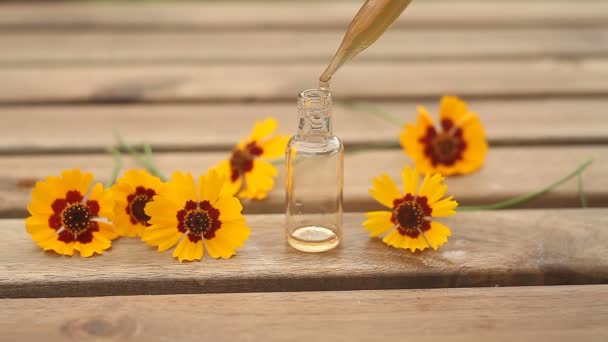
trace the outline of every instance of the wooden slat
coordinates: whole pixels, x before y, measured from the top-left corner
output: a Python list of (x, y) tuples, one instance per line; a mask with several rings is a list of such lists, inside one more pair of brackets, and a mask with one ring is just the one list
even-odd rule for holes
[[(605, 323), (608, 319), (608, 285), (590, 286), (514, 287), (504, 288), (362, 291), (327, 292), (220, 294), (46, 299), (10, 299), (0, 300), (3, 309), (0, 313), (0, 330), (4, 340), (17, 341), (63, 341), (69, 338), (85, 340), (109, 339), (139, 341), (162, 340), (198, 341), (202, 340), (225, 341), (257, 340), (262, 341), (367, 341), (379, 339), (400, 341), (405, 337), (418, 341), (500, 341), (504, 340), (537, 341), (539, 336), (552, 341), (599, 341), (608, 339), (608, 329)], [(34, 316), (37, 324), (31, 324)]]
[[(293, 100), (297, 94), (304, 89), (314, 87), (318, 84), (317, 78), (325, 63), (311, 63), (294, 65), (245, 65), (171, 66), (162, 67), (144, 66), (91, 67), (83, 66), (49, 68), (41, 67), (8, 68), (2, 70), (2, 81), (0, 85), (0, 103), (31, 103), (175, 101), (250, 101)], [(356, 64), (346, 66), (334, 81), (332, 88), (336, 98), (382, 99), (436, 97), (446, 93), (453, 93), (466, 97), (497, 97), (565, 95), (604, 95), (608, 86), (608, 61), (590, 59), (582, 62), (534, 61), (483, 61)]]
[[(7, 30), (108, 30), (182, 30), (186, 31), (199, 30), (270, 29), (298, 29), (313, 30), (333, 28), (343, 29), (348, 23), (361, 5), (361, 1), (345, 2), (324, 1), (306, 2), (281, 1), (264, 3), (249, 2), (229, 3), (224, 2), (196, 3), (148, 3), (56, 4), (14, 4), (4, 5), (0, 14), (0, 29)], [(484, 1), (461, 2), (445, 1), (421, 1), (413, 4), (397, 22), (396, 27), (417, 27), (432, 28), (453, 26), (468, 27), (511, 26), (605, 26), (608, 21), (608, 3), (597, 1), (574, 2), (568, 1), (504, 1), (500, 3)]]
[[(562, 147), (557, 148), (495, 148), (490, 151), (485, 167), (480, 171), (469, 176), (448, 178), (449, 191), (463, 205), (489, 203), (536, 191), (570, 173), (582, 162), (592, 156), (597, 160), (585, 173), (586, 192), (590, 206), (608, 206), (608, 162), (608, 147)], [(31, 155), (27, 156), (5, 156), (0, 158), (0, 216), (24, 216), (31, 189), (35, 181), (48, 175), (59, 174), (62, 169), (77, 167), (92, 172), (102, 180), (111, 175), (112, 161), (109, 156), (86, 155), (74, 156), (48, 155), (44, 156)], [(346, 211), (364, 211), (382, 208), (367, 194), (373, 177), (385, 172), (399, 180), (400, 171), (410, 160), (399, 150), (385, 150), (356, 153), (345, 157), (344, 205)], [(160, 169), (169, 174), (175, 170), (190, 171), (196, 174), (203, 173), (211, 166), (228, 157), (228, 152), (220, 153), (180, 153), (158, 154), (156, 158)], [(548, 194), (526, 204), (525, 207), (579, 207), (578, 185), (575, 179)], [(275, 213), (284, 211), (284, 181), (282, 172), (267, 200), (245, 203), (246, 213)], [(129, 159), (126, 167), (134, 167)]]
[(167, 253), (162, 254), (134, 239), (125, 238), (117, 241), (106, 255), (89, 259), (64, 257), (42, 252), (28, 237), (22, 220), (0, 220), (3, 233), (0, 238), (3, 247), (0, 252), (0, 297), (49, 297), (220, 292), (236, 292), (418, 288), (607, 283), (608, 279), (608, 250), (604, 247), (608, 237), (608, 211), (604, 209), (545, 210), (460, 213), (443, 221), (454, 230), (449, 242), (439, 250), (415, 254), (389, 247), (378, 240), (371, 240), (360, 226), (364, 218), (362, 214), (346, 214), (344, 220), (344, 240), (341, 248), (322, 254), (307, 254), (290, 249), (283, 240), (284, 215), (247, 216), (253, 232), (246, 246), (233, 259), (217, 260), (207, 257), (201, 262), (179, 264)]
[[(297, 33), (285, 31), (230, 32), (217, 34), (207, 32), (193, 33), (84, 33), (80, 32), (58, 33), (5, 34), (0, 36), (2, 51), (0, 55), (0, 65), (57, 64), (79, 64), (84, 63), (107, 64), (126, 63), (140, 65), (148, 63), (154, 64), (187, 63), (220, 63), (233, 62), (248, 63), (327, 62), (331, 57), (343, 34), (341, 30)], [(503, 30), (494, 29), (474, 30), (391, 30), (370, 49), (356, 59), (362, 61), (419, 60), (503, 58), (543, 58), (548, 57), (575, 58), (608, 55), (608, 28), (577, 29), (525, 29)]]
[[(297, 124), (297, 111), (293, 103), (239, 104), (194, 104), (120, 105), (105, 106), (87, 105), (0, 107), (3, 131), (0, 137), (0, 153), (97, 151), (101, 152), (114, 143), (113, 131), (119, 131), (130, 141), (135, 143), (148, 142), (157, 150), (229, 150), (238, 141), (248, 135), (254, 121), (270, 116), (276, 118), (280, 124), (280, 131), (286, 134), (294, 134)], [(527, 144), (608, 143), (608, 116), (606, 112), (608, 101), (602, 98), (592, 99), (568, 99), (551, 98), (547, 99), (493, 100), (469, 100), (469, 108), (480, 115), (491, 144), (500, 145)], [(372, 143), (396, 143), (400, 128), (377, 116), (336, 104), (334, 108), (333, 123), (336, 134), (350, 147)], [(438, 99), (430, 101), (413, 101), (372, 103), (373, 107), (391, 113), (407, 122), (416, 122), (416, 104), (424, 104), (433, 114), (438, 112)]]

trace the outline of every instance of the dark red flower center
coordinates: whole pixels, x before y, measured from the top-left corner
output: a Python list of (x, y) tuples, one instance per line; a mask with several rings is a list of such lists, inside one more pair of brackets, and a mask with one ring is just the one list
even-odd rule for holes
[(90, 200), (83, 202), (84, 197), (79, 191), (71, 190), (66, 193), (65, 197), (56, 199), (51, 205), (53, 212), (48, 221), (49, 227), (58, 231), (58, 240), (67, 243), (75, 241), (82, 243), (88, 243), (92, 241), (93, 237), (92, 233), (99, 230), (99, 223), (91, 220), (99, 214), (100, 208), (99, 203), (94, 200)]
[(142, 186), (138, 186), (135, 192), (127, 197), (128, 204), (125, 209), (127, 214), (129, 214), (131, 223), (135, 224), (139, 223), (149, 227), (151, 225), (147, 222), (151, 219), (145, 212), (145, 208), (148, 203), (153, 200), (153, 196), (157, 194), (153, 189), (149, 189)]
[(78, 234), (88, 228), (91, 220), (92, 216), (88, 208), (84, 205), (80, 203), (69, 205), (62, 213), (62, 219), (63, 225), (66, 229), (75, 234)]
[(426, 197), (417, 197), (415, 198), (409, 194), (402, 198), (395, 200), (391, 220), (396, 225), (398, 230), (402, 235), (406, 235), (415, 239), (420, 233), (430, 229), (430, 222), (425, 218), (431, 214), (432, 210), (428, 204)]
[(204, 201), (197, 203), (193, 201), (188, 201), (182, 210), (178, 211), (177, 215), (178, 223), (178, 231), (185, 233), (192, 242), (196, 242), (204, 238), (208, 240), (214, 238), (217, 230), (221, 228), (221, 222), (219, 219), (220, 214), (219, 210), (212, 206), (208, 201)]
[(461, 128), (455, 126), (451, 120), (446, 119), (441, 121), (442, 131), (438, 133), (434, 126), (429, 126), (425, 135), (418, 140), (424, 144), (424, 152), (426, 156), (430, 158), (433, 165), (441, 164), (450, 166), (462, 159), (465, 150), (467, 145), (463, 137), (463, 132)]
[(234, 182), (240, 177), (241, 177), (247, 172), (251, 171), (253, 168), (253, 160), (263, 154), (263, 149), (254, 141), (247, 144), (244, 149), (235, 149), (232, 153), (230, 160), (231, 176), (231, 181)]
[(209, 215), (206, 211), (198, 210), (189, 212), (186, 216), (185, 221), (185, 225), (189, 232), (196, 234), (202, 234), (206, 232), (211, 228), (212, 224), (212, 220)]

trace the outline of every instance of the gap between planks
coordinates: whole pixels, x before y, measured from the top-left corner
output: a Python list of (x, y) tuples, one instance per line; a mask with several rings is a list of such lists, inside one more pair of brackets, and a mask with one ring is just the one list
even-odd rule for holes
[[(149, 66), (131, 66), (89, 67), (83, 66), (48, 68), (30, 67), (2, 70), (3, 77), (0, 83), (0, 104), (102, 103), (174, 102), (179, 101), (227, 102), (292, 101), (301, 90), (317, 86), (317, 76), (325, 66), (322, 62), (297, 65), (226, 65), (153, 67)], [(608, 61), (600, 59), (587, 59), (579, 61), (479, 61), (364, 64), (356, 63), (345, 67), (342, 73), (336, 76), (332, 88), (335, 98), (341, 100), (357, 99), (364, 100), (373, 100), (435, 99), (444, 94), (456, 94), (465, 98), (573, 96), (605, 96), (608, 83)]]
[[(134, 31), (210, 31), (284, 30), (311, 31), (333, 29), (343, 30), (361, 5), (360, 1), (346, 2), (324, 1), (307, 3), (288, 2), (189, 3), (102, 3), (5, 4), (0, 15), (0, 29), (6, 32), (41, 31)], [(574, 2), (568, 1), (518, 1), (503, 1), (499, 2), (481, 1), (455, 3), (451, 1), (439, 2), (420, 1), (412, 4), (395, 24), (395, 28), (406, 28), (441, 29), (457, 27), (491, 28), (496, 27), (600, 27), (608, 24), (608, 3), (597, 1)]]
[[(484, 167), (479, 171), (468, 176), (446, 178), (450, 193), (463, 205), (470, 205), (490, 203), (537, 191), (571, 172), (581, 163), (590, 157), (595, 157), (595, 162), (584, 173), (585, 191), (590, 206), (608, 206), (608, 147), (602, 146), (495, 148), (490, 150)], [(60, 174), (62, 169), (77, 168), (92, 172), (101, 180), (107, 179), (112, 171), (113, 161), (110, 155), (45, 155), (24, 156), (0, 156), (0, 217), (25, 217), (25, 209), (30, 197), (31, 187), (46, 176)], [(400, 172), (410, 161), (401, 150), (380, 150), (347, 154), (345, 160), (344, 195), (344, 207), (346, 211), (366, 211), (382, 209), (368, 193), (373, 178), (383, 173), (389, 174), (400, 184)], [(168, 175), (177, 170), (191, 172), (195, 175), (203, 173), (210, 167), (229, 157), (229, 152), (217, 153), (156, 153), (156, 160), (160, 170)], [(543, 196), (520, 206), (532, 208), (547, 207), (580, 207), (577, 180), (573, 180)], [(284, 213), (284, 188), (283, 167), (279, 167), (280, 175), (276, 180), (275, 186), (265, 201), (244, 201), (245, 213)], [(125, 158), (125, 169), (137, 167), (130, 158)]]
[[(86, 340), (108, 339), (138, 341), (163, 340), (196, 341), (204, 340), (223, 341), (346, 341), (403, 340), (404, 334), (403, 320), (407, 319), (407, 338), (418, 341), (487, 341), (510, 340), (535, 342), (541, 336), (552, 341), (598, 341), (608, 339), (608, 329), (605, 323), (608, 319), (608, 285), (588, 286), (516, 287), (501, 288), (361, 291), (337, 292), (218, 294), (123, 297), (35, 299), (0, 299), (0, 336), (7, 341), (63, 341), (67, 338)], [(37, 325), (31, 327), (33, 316)]]
[(80, 296), (202, 293), (215, 292), (254, 292), (469, 287), (528, 285), (574, 285), (608, 283), (608, 250), (604, 247), (608, 237), (608, 213), (607, 209), (561, 210), (532, 210), (462, 213), (440, 220), (453, 229), (450, 241), (439, 250), (413, 254), (387, 246), (377, 239), (370, 239), (360, 226), (365, 217), (361, 214), (346, 214), (344, 218), (344, 239), (341, 247), (323, 254), (308, 254), (296, 251), (286, 245), (283, 229), (284, 219), (283, 215), (248, 216), (247, 220), (253, 231), (247, 245), (232, 259), (217, 260), (206, 257), (200, 262), (179, 264), (167, 253), (160, 253), (133, 238), (116, 240), (107, 255), (86, 259), (78, 257), (65, 257), (41, 251), (25, 232), (23, 220), (0, 220), (3, 232), (0, 238), (0, 297), (57, 297)]
[[(270, 117), (276, 118), (280, 126), (279, 131), (285, 134), (294, 134), (297, 126), (297, 112), (295, 98), (291, 103), (241, 104), (168, 104), (40, 106), (0, 107), (3, 133), (0, 137), (0, 154), (71, 153), (102, 152), (115, 143), (114, 132), (118, 131), (131, 143), (150, 143), (156, 151), (206, 151), (231, 150), (236, 143), (248, 135), (255, 121)], [(479, 114), (489, 141), (492, 146), (578, 144), (608, 143), (608, 117), (605, 113), (608, 102), (605, 98), (559, 99), (481, 100), (475, 99), (468, 101), (469, 109)], [(392, 144), (398, 147), (398, 136), (401, 128), (377, 116), (336, 103), (332, 116), (333, 131), (345, 142), (347, 149), (368, 144)], [(416, 105), (423, 104), (437, 120), (439, 98), (429, 101), (376, 102), (364, 104), (392, 114), (406, 122), (415, 123), (417, 118)]]

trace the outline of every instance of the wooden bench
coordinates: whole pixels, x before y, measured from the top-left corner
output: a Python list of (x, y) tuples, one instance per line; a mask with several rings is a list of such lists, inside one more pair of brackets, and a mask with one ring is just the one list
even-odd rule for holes
[[(199, 174), (228, 155), (233, 145), (248, 133), (254, 121), (275, 116), (285, 134), (296, 129), (296, 93), (313, 86), (339, 41), (360, 0), (312, 2), (201, 2), (0, 4), (0, 255), (0, 341), (67, 340), (334, 340), (509, 340), (602, 341), (608, 339), (608, 125), (608, 4), (598, 1), (466, 1), (417, 1), (375, 46), (343, 69), (332, 84), (335, 98), (334, 130), (346, 143), (344, 203), (346, 212), (344, 244), (325, 254), (303, 254), (287, 247), (283, 229), (284, 191), (282, 174), (267, 200), (243, 203), (253, 235), (235, 258), (181, 264), (134, 239), (120, 238), (106, 255), (89, 259), (64, 257), (41, 251), (23, 229), (32, 184), (44, 177), (74, 167), (93, 172), (104, 182), (110, 176), (114, 162), (108, 152), (118, 130), (131, 144), (151, 143), (158, 166), (166, 175), (178, 169)], [(596, 160), (583, 175), (588, 208), (581, 208), (576, 178), (543, 196), (509, 210), (462, 212), (443, 221), (454, 230), (449, 242), (439, 250), (413, 254), (368, 238), (361, 225), (364, 212), (380, 208), (368, 194), (372, 178), (383, 171), (395, 177), (409, 160), (396, 143), (400, 128), (351, 104), (363, 104), (389, 112), (409, 123), (416, 119), (415, 105), (423, 104), (436, 114), (439, 97), (445, 94), (461, 95), (482, 118), (491, 146), (484, 169), (469, 176), (448, 178), (449, 191), (463, 206), (490, 203), (529, 193), (558, 180), (591, 156)], [(379, 147), (372, 150), (356, 151), (371, 144)], [(134, 160), (125, 160), (125, 167), (136, 167)]]

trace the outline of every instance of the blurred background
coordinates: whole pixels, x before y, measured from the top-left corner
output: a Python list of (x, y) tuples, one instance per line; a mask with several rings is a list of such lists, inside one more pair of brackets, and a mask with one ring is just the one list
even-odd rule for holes
[[(292, 134), (296, 129), (296, 96), (301, 90), (313, 87), (340, 42), (347, 25), (363, 2), (359, 0), (295, 1), (101, 1), (5, 1), (0, 4), (0, 201), (0, 212), (12, 216), (22, 216), (32, 181), (70, 167), (81, 167), (107, 178), (113, 164), (106, 150), (115, 143), (116, 131), (132, 144), (150, 143), (165, 174), (177, 169), (201, 172), (227, 155), (234, 144), (248, 133), (255, 121), (272, 115), (281, 123), (280, 131)], [(415, 105), (424, 104), (434, 114), (441, 95), (452, 94), (464, 98), (483, 121), (492, 149), (485, 169), (470, 177), (456, 178), (448, 182), (464, 204), (487, 202), (525, 193), (564, 175), (588, 155), (605, 156), (608, 139), (608, 62), (608, 3), (604, 1), (531, 0), (527, 1), (487, 0), (415, 0), (390, 31), (368, 50), (338, 72), (331, 87), (335, 98), (334, 129), (349, 149), (381, 143), (384, 148), (347, 156), (345, 192), (347, 210), (362, 210), (374, 205), (367, 192), (371, 178), (383, 170), (395, 176), (408, 160), (396, 143), (400, 128), (376, 115), (341, 105), (345, 102), (365, 103), (409, 122), (416, 120)], [(604, 166), (596, 165), (587, 175), (596, 182), (588, 191), (591, 205), (608, 204), (608, 195), (597, 189), (608, 188)], [(529, 206), (578, 206), (575, 184)], [(284, 191), (280, 186), (269, 200), (252, 211), (281, 212)]]

